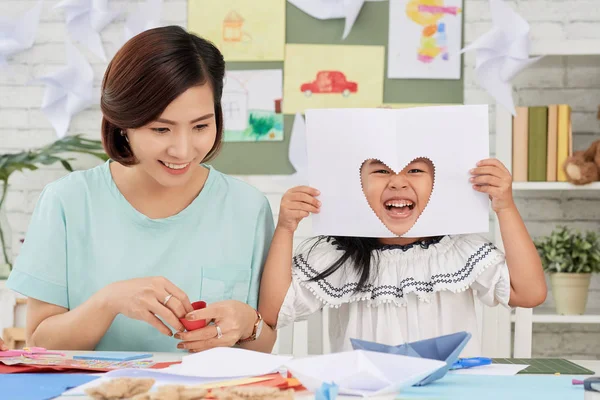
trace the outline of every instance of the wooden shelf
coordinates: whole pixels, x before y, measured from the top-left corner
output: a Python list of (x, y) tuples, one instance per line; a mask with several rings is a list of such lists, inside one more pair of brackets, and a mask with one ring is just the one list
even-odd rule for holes
[(531, 56), (537, 56), (541, 55), (550, 56), (585, 55), (600, 55), (600, 41), (596, 39), (584, 40), (564, 39), (566, 40), (534, 40), (531, 42), (530, 53)]
[(568, 182), (513, 182), (513, 190), (600, 190), (600, 182), (595, 182), (585, 185), (574, 185)]
[[(535, 314), (535, 312), (532, 316), (532, 323), (554, 323), (577, 324), (600, 324), (600, 314), (569, 315), (547, 314)], [(515, 317), (514, 313), (511, 317), (511, 321), (514, 322), (515, 321)]]

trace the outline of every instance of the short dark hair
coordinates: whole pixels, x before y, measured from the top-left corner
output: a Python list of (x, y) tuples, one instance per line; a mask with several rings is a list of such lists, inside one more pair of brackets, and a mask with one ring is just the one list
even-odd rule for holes
[(223, 55), (211, 42), (187, 32), (179, 26), (167, 26), (147, 30), (137, 35), (124, 44), (108, 65), (103, 80), (100, 106), (103, 114), (102, 123), (102, 140), (104, 148), (110, 158), (124, 165), (135, 165), (137, 161), (126, 139), (121, 133), (125, 129), (139, 128), (157, 119), (168, 105), (189, 88), (207, 83), (211, 86), (214, 98), (215, 117), (217, 130), (215, 143), (203, 161), (207, 161), (213, 158), (221, 148), (223, 131), (223, 115), (221, 102), (225, 64)]

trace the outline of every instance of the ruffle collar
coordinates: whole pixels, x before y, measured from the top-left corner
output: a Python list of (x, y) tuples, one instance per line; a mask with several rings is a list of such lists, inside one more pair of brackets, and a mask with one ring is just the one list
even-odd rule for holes
[(504, 262), (504, 255), (494, 244), (477, 235), (452, 235), (435, 239), (426, 245), (398, 246), (385, 246), (372, 253), (371, 276), (369, 281), (360, 292), (355, 292), (358, 285), (359, 277), (349, 260), (340, 268), (326, 278), (315, 281), (310, 281), (335, 262), (343, 253), (333, 241), (320, 243), (308, 253), (298, 253), (293, 260), (293, 278), (313, 293), (325, 306), (338, 307), (343, 304), (360, 301), (367, 302), (370, 307), (385, 303), (393, 303), (399, 306), (406, 305), (406, 295), (414, 293), (420, 301), (429, 302), (434, 293), (445, 290), (457, 293), (468, 289), (482, 272), (491, 266)]

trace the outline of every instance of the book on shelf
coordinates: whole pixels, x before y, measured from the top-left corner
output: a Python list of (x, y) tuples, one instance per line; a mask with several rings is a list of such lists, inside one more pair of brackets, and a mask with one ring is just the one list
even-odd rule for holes
[(513, 118), (512, 125), (512, 165), (513, 181), (518, 182), (566, 182), (567, 180), (562, 167), (567, 158), (572, 154), (572, 134), (571, 109), (568, 104), (553, 104), (542, 106), (516, 107), (516, 114)]

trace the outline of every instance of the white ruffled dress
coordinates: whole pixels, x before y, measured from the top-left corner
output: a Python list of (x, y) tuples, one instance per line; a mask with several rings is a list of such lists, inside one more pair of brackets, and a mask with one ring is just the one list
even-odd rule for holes
[(460, 356), (467, 357), (480, 355), (481, 347), (476, 311), (476, 296), (487, 306), (503, 305), (508, 307), (510, 292), (510, 277), (503, 253), (491, 243), (478, 235), (442, 236), (432, 243), (419, 242), (408, 246), (384, 246), (372, 257), (379, 260), (378, 268), (370, 268), (375, 275), (366, 289), (359, 293), (354, 293), (359, 277), (348, 262), (327, 278), (314, 282), (308, 281), (333, 264), (343, 254), (334, 241), (323, 241), (308, 253), (302, 251), (294, 256), (292, 271), (292, 283), (287, 293), (278, 317), (277, 329), (297, 321), (302, 320), (324, 307), (329, 307), (329, 327), (331, 350), (335, 352), (351, 350), (350, 337), (392, 345), (415, 341), (461, 331), (471, 332), (473, 336)]

